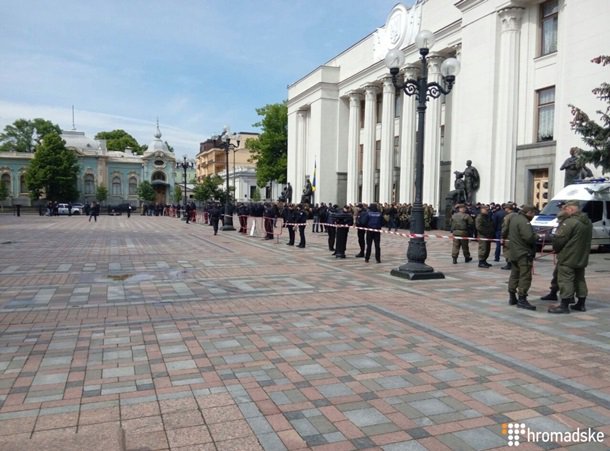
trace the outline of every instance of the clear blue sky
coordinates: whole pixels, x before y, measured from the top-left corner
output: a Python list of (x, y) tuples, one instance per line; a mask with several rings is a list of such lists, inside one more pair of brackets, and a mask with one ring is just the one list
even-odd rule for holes
[(93, 137), (96, 132), (121, 128), (132, 134), (142, 145), (150, 142), (158, 115), (163, 136), (176, 150), (177, 156), (197, 154), (199, 142), (220, 131), (226, 123), (234, 131), (257, 131), (252, 125), (259, 119), (254, 109), (287, 98), (287, 86), (383, 25), (396, 0), (164, 0), (108, 0), (97, 2), (82, 0), (43, 1), (39, 0), (0, 0), (2, 15), (0, 33), (0, 130), (17, 119), (43, 117), (68, 130), (72, 128), (71, 105), (75, 106), (76, 128)]

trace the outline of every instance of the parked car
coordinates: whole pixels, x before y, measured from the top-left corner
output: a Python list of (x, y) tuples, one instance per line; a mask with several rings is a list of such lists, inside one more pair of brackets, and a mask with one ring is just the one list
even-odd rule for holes
[[(127, 212), (130, 205), (129, 203), (124, 203), (114, 206), (108, 206), (108, 215), (120, 215)], [(134, 212), (136, 208), (132, 205), (131, 208), (132, 213)]]
[(68, 203), (59, 203), (58, 206), (58, 215), (68, 215), (69, 213)]
[(84, 205), (80, 203), (74, 203), (76, 204), (72, 204), (72, 214), (75, 215), (80, 215), (84, 214)]

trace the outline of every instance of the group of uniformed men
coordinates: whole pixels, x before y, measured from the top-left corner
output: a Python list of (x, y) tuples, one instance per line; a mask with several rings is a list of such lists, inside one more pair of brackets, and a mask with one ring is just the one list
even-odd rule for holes
[[(588, 292), (585, 277), (585, 269), (588, 263), (592, 239), (592, 224), (587, 215), (581, 212), (578, 201), (569, 201), (564, 203), (558, 217), (559, 223), (552, 242), (553, 249), (557, 256), (557, 262), (551, 283), (551, 292), (540, 300), (560, 300), (560, 303), (548, 308), (548, 313), (570, 313), (570, 309), (577, 311), (586, 311), (585, 303)], [(532, 281), (532, 270), (538, 236), (534, 231), (530, 223), (537, 213), (534, 206), (525, 205), (517, 212), (513, 203), (502, 205), (505, 211), (501, 225), (501, 241), (504, 247), (507, 264), (503, 269), (511, 269), (508, 283), (509, 303), (523, 309), (536, 310), (536, 306), (528, 302), (527, 297)], [(457, 265), (457, 259), (461, 248), (466, 262), (472, 261), (468, 246), (469, 239), (475, 230), (479, 239), (479, 267), (484, 268), (492, 267), (486, 262), (489, 256), (492, 239), (495, 235), (495, 228), (487, 207), (483, 205), (474, 221), (464, 205), (457, 205), (458, 212), (451, 217), (451, 229), (454, 236), (452, 252), (453, 263)], [(573, 299), (576, 294), (577, 302)]]

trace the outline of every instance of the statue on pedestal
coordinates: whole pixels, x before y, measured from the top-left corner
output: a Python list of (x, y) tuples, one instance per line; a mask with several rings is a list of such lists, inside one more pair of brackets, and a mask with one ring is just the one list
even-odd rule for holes
[(306, 181), (303, 190), (303, 194), (301, 199), (301, 203), (306, 204), (304, 203), (311, 204), (311, 197), (313, 193), (313, 188), (310, 180), (307, 176)]
[(467, 160), (466, 164), (467, 166), (462, 173), (464, 177), (466, 202), (471, 203), (473, 202), (475, 192), (479, 189), (480, 185), (480, 177), (477, 169), (473, 166), (471, 160)]
[(592, 172), (584, 163), (580, 158), (581, 150), (575, 147), (570, 149), (570, 157), (565, 160), (560, 169), (565, 171), (564, 186), (567, 186), (574, 183), (575, 180), (582, 179), (593, 176)]

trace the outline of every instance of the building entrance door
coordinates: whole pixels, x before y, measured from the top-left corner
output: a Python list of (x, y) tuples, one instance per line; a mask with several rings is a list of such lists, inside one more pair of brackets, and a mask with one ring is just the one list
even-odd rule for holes
[(549, 200), (549, 194), (548, 190), (549, 188), (549, 173), (548, 169), (538, 169), (532, 171), (532, 178), (533, 182), (532, 193), (532, 205), (536, 207), (538, 210), (542, 210), (547, 204)]
[(161, 185), (157, 185), (154, 189), (155, 189), (155, 203), (164, 204), (166, 203), (166, 186)]

